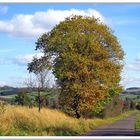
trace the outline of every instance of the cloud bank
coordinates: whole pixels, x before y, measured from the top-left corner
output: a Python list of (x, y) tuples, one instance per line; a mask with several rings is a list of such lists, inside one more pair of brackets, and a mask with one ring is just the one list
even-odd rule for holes
[(33, 58), (33, 57), (40, 58), (45, 54), (42, 53), (35, 53), (37, 54), (32, 54), (20, 55), (16, 56), (12, 61), (13, 64), (22, 65), (28, 65), (26, 64), (32, 62)]
[(89, 17), (94, 16), (95, 18), (99, 18), (101, 22), (104, 22), (104, 18), (101, 14), (101, 13), (96, 10), (92, 9), (83, 10), (77, 9), (64, 10), (60, 10), (48, 9), (47, 11), (41, 12), (43, 11), (37, 12), (36, 12), (33, 14), (18, 14), (13, 17), (9, 20), (8, 21), (0, 20), (0, 31), (8, 34), (9, 35), (19, 37), (32, 38), (37, 37), (43, 33), (46, 32), (50, 31), (53, 27), (61, 21), (62, 21), (67, 17), (74, 15), (91, 16)]

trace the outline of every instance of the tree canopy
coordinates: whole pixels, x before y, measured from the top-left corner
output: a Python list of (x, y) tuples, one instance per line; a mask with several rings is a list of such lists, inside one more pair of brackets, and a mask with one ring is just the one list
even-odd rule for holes
[[(123, 61), (124, 53), (122, 49), (120, 44), (110, 28), (99, 20), (93, 17), (79, 16), (71, 16), (61, 22), (57, 25), (49, 32), (44, 34), (37, 40), (36, 45), (36, 49), (38, 49), (45, 53), (44, 54), (50, 61), (51, 66), (54, 74), (57, 80), (57, 84), (61, 87), (61, 92), (59, 97), (59, 101), (60, 105), (62, 105), (64, 109), (68, 109), (74, 111), (78, 119), (83, 112), (88, 111), (93, 111), (100, 110), (99, 108), (103, 103), (99, 105), (99, 101), (105, 102), (105, 100), (114, 95), (118, 94), (121, 88), (119, 84), (121, 78), (120, 74), (123, 66)], [(44, 61), (47, 63), (49, 61)]]

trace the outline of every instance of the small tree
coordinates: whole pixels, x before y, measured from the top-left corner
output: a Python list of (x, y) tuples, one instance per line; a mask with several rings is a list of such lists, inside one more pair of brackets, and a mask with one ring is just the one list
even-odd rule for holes
[(30, 75), (26, 78), (25, 79), (23, 83), (23, 85), (27, 88), (29, 93), (30, 93), (34, 92), (32, 91), (35, 90), (36, 86), (36, 82), (34, 78)]
[(124, 110), (130, 110), (131, 102), (130, 98), (126, 97), (126, 98), (124, 102)]
[(44, 91), (45, 91), (46, 87), (47, 89), (48, 83), (47, 75), (48, 73), (48, 69), (47, 69), (48, 67), (46, 66), (46, 62), (45, 60), (47, 59), (43, 59), (43, 56), (42, 59), (38, 59), (34, 57), (33, 61), (32, 62), (28, 64), (28, 68), (29, 72), (33, 72), (35, 74), (36, 78), (37, 87), (38, 91), (38, 109), (39, 113), (41, 109), (41, 105), (43, 101), (43, 98), (41, 96), (41, 92)]

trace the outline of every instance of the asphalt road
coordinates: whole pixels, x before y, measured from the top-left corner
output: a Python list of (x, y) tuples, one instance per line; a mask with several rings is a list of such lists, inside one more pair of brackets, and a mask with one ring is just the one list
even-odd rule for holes
[(137, 135), (135, 133), (135, 124), (136, 114), (134, 114), (124, 119), (108, 125), (106, 125), (97, 129), (95, 129), (83, 135), (86, 136), (133, 136)]

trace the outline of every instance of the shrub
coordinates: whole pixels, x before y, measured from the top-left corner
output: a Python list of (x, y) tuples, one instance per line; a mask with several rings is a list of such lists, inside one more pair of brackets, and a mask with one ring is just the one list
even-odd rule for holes
[(103, 118), (113, 117), (121, 114), (122, 113), (123, 105), (123, 101), (118, 97), (120, 96), (114, 96), (110, 102), (110, 103), (106, 105), (104, 109), (103, 109), (99, 115), (100, 116)]
[(123, 110), (126, 111), (130, 109), (130, 102), (131, 102), (129, 98), (126, 98), (124, 102), (124, 106)]
[(136, 109), (139, 110), (140, 110), (140, 103), (138, 102), (136, 106)]

